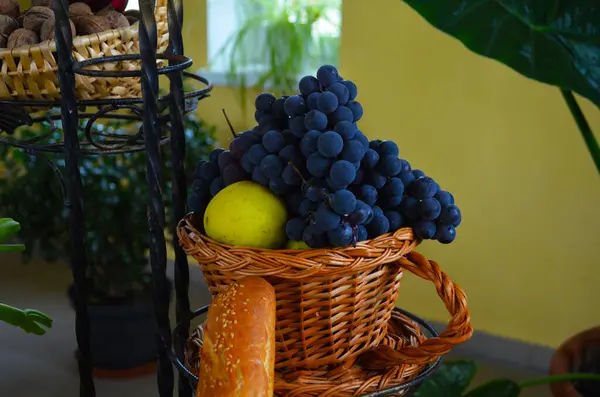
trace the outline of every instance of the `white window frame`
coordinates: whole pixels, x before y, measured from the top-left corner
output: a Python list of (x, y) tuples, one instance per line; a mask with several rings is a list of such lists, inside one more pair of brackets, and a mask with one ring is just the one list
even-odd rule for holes
[[(216, 56), (231, 35), (235, 33), (237, 27), (241, 24), (243, 16), (239, 13), (239, 8), (236, 9), (236, 2), (244, 0), (206, 0), (207, 14), (207, 57), (209, 64), (207, 67), (200, 68), (197, 72), (208, 79), (212, 83), (219, 86), (228, 86), (230, 83), (227, 78), (227, 73), (229, 69), (227, 62), (228, 56), (226, 55), (218, 57)], [(341, 18), (341, 0), (338, 10), (330, 17), (338, 24), (332, 28), (331, 24), (324, 23), (317, 25), (323, 33), (333, 34), (339, 38), (340, 34)], [(249, 87), (256, 84), (260, 76), (259, 71), (246, 71), (246, 85)], [(287, 0), (272, 0), (281, 3)], [(307, 71), (301, 75), (309, 73), (315, 71)]]

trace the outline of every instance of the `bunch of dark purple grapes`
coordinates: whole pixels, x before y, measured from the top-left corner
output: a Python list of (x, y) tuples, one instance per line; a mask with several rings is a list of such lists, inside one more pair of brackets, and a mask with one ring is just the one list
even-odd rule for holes
[(409, 226), (413, 227), (418, 237), (448, 243), (454, 240), (456, 227), (460, 222), (460, 213), (450, 193), (440, 190), (438, 184), (417, 170), (412, 170), (408, 162), (399, 158), (398, 146), (392, 141), (369, 141), (356, 124), (363, 116), (363, 107), (356, 101), (357, 87), (352, 81), (341, 79), (335, 66), (325, 65), (318, 69), (317, 76), (304, 76), (299, 83), (299, 94), (277, 98), (269, 93), (260, 94), (255, 101), (257, 126), (236, 136), (228, 150), (216, 149), (211, 153), (209, 161), (199, 162), (190, 198), (190, 210), (203, 213), (210, 199), (226, 186), (242, 180), (251, 180), (267, 187), (287, 203), (290, 219), (285, 227), (289, 240), (303, 241), (312, 248), (346, 246)]

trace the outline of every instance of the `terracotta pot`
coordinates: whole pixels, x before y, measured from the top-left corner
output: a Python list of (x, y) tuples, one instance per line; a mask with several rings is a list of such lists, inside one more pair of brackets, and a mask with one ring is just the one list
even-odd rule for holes
[[(596, 355), (600, 355), (600, 327), (596, 327), (582, 332), (572, 337), (565, 342), (557, 349), (552, 358), (550, 366), (550, 375), (561, 375), (569, 373), (579, 372), (580, 363), (586, 351)], [(558, 383), (552, 383), (550, 386), (554, 397), (584, 397), (593, 396), (591, 394), (583, 395), (577, 390), (572, 382), (562, 382)], [(594, 357), (594, 362), (598, 363), (600, 361), (598, 357)], [(595, 396), (599, 394), (593, 394)]]

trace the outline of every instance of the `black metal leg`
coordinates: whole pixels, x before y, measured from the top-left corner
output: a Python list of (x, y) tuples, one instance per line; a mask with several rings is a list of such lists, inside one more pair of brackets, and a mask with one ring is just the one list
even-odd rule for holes
[(145, 113), (143, 128), (146, 145), (147, 163), (147, 181), (149, 189), (149, 198), (148, 219), (150, 234), (150, 258), (154, 283), (154, 301), (157, 325), (159, 330), (158, 385), (160, 397), (173, 397), (174, 378), (173, 369), (168, 354), (171, 344), (171, 335), (169, 319), (169, 304), (170, 294), (168, 282), (166, 275), (166, 246), (164, 233), (165, 223), (164, 203), (162, 193), (162, 163), (160, 153), (160, 129), (158, 111), (158, 69), (156, 63), (157, 33), (156, 22), (154, 18), (154, 0), (140, 0), (141, 18), (139, 28), (140, 51), (142, 60), (142, 73), (141, 82)]
[(53, 7), (56, 15), (55, 36), (57, 51), (60, 89), (62, 97), (61, 114), (62, 124), (64, 131), (64, 152), (68, 178), (67, 187), (67, 194), (70, 207), (70, 225), (71, 251), (70, 259), (75, 288), (76, 330), (76, 335), (79, 352), (80, 396), (85, 397), (95, 397), (95, 391), (92, 373), (90, 337), (90, 327), (87, 307), (88, 293), (86, 286), (86, 275), (87, 261), (85, 249), (85, 230), (82, 197), (82, 185), (79, 167), (80, 149), (78, 134), (78, 113), (75, 89), (75, 76), (73, 71), (72, 42), (70, 24), (68, 18), (68, 4), (66, 0), (53, 0)]

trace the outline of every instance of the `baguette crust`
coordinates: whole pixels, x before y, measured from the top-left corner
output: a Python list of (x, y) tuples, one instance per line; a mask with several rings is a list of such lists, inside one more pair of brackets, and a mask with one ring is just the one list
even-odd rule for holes
[(207, 320), (205, 324), (204, 341), (200, 356), (200, 371), (196, 397), (272, 397), (274, 388), (275, 330), (275, 293), (273, 287), (261, 277), (246, 277), (219, 294), (209, 308)]

